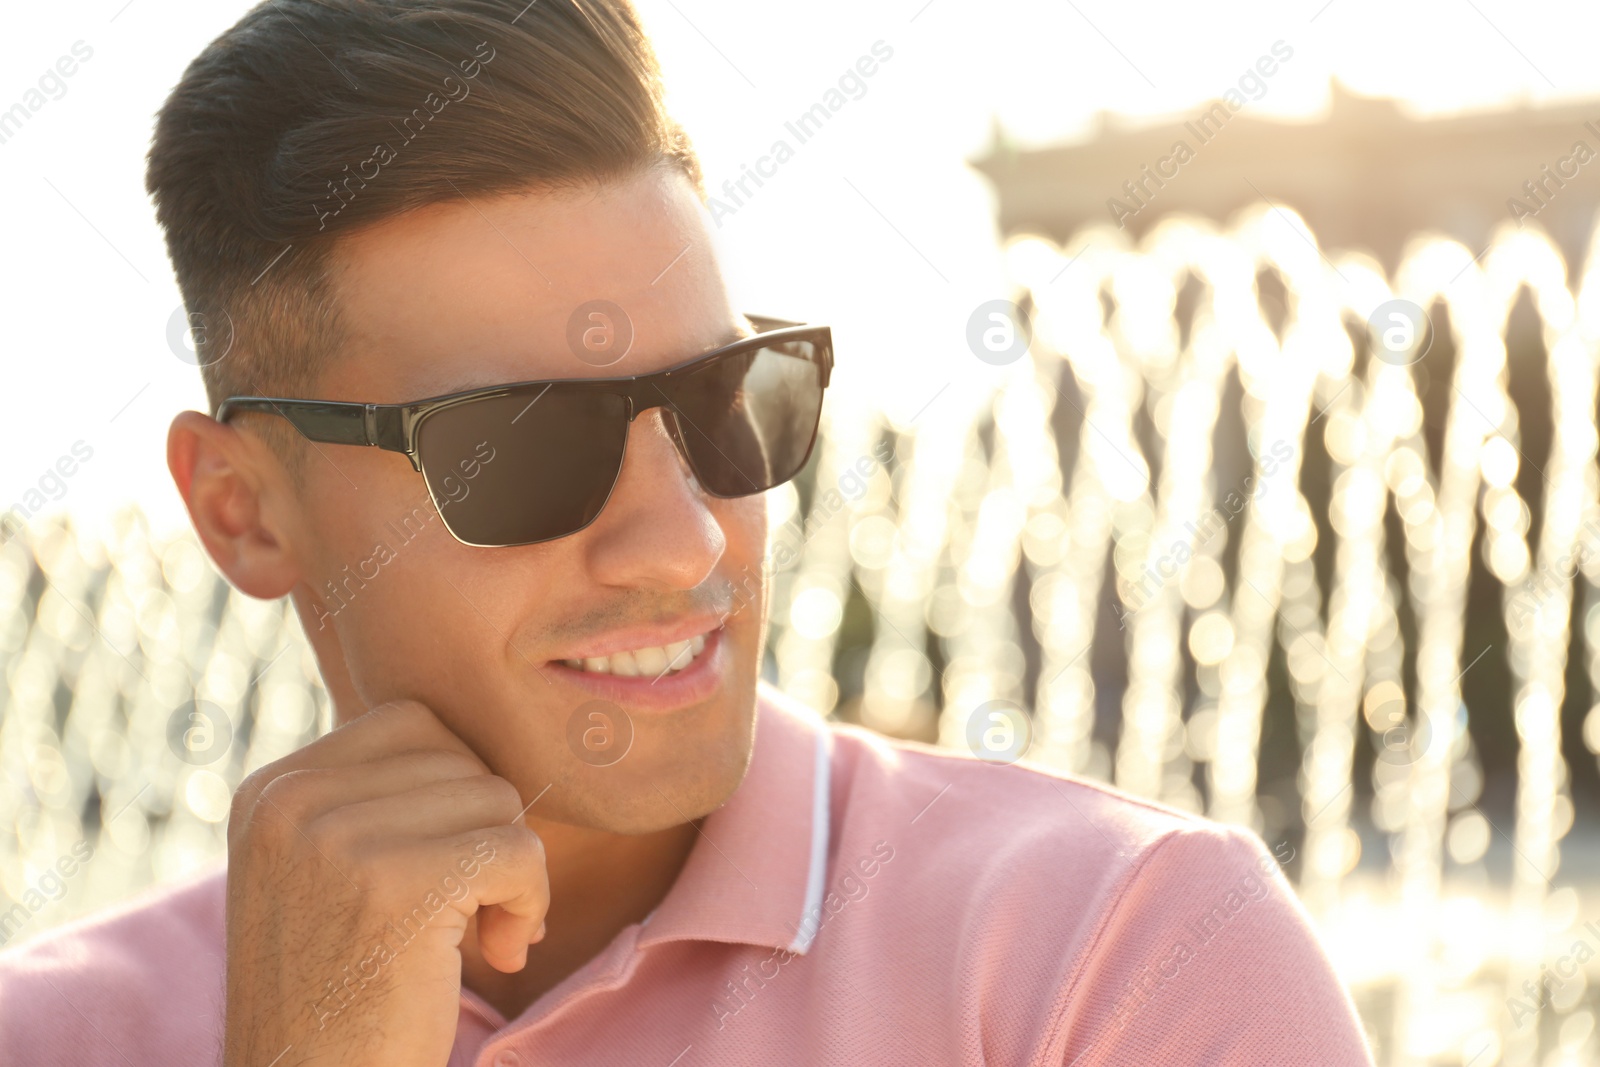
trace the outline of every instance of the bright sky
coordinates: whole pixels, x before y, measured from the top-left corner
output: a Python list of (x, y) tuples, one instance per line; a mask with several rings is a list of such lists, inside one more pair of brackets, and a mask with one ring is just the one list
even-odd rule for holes
[[(664, 66), (673, 110), (695, 138), (713, 191), (765, 153), (790, 120), (815, 104), (862, 55), (893, 51), (848, 104), (721, 227), (729, 264), (751, 310), (833, 323), (842, 363), (835, 382), (879, 396), (905, 418), (937, 393), (942, 404), (975, 392), (998, 371), (973, 359), (965, 344), (965, 320), (978, 303), (1007, 294), (999, 272), (990, 190), (962, 161), (984, 148), (995, 116), (1024, 143), (1083, 135), (1101, 109), (1142, 117), (1178, 112), (1223, 92), (1278, 40), (1294, 50), (1252, 111), (1310, 116), (1326, 103), (1331, 75), (1364, 93), (1396, 95), (1423, 112), (1600, 96), (1600, 67), (1589, 54), (1600, 30), (1600, 5), (1572, 1), (1533, 8), (1505, 0), (1323, 0), (1202, 5), (1185, 0), (818, 0), (802, 5), (725, 0), (639, 0)], [(130, 498), (141, 503), (164, 528), (184, 521), (163, 465), (165, 427), (175, 411), (203, 403), (197, 371), (174, 356), (166, 338), (179, 300), (141, 180), (153, 115), (190, 58), (250, 5), (232, 0), (96, 0), (90, 3), (12, 5), (0, 43), (0, 112), (21, 101), (62, 55), (93, 53), (0, 151), (0, 195), (5, 205), (3, 360), (5, 409), (0, 424), (0, 511), (19, 500), (78, 442), (93, 450), (55, 504), (93, 520)]]

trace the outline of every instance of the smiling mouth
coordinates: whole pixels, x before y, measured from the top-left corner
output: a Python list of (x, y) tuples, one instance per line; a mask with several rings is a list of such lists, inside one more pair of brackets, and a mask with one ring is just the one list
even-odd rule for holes
[(651, 646), (617, 652), (606, 656), (559, 660), (564, 666), (589, 673), (608, 674), (624, 677), (657, 677), (674, 674), (691, 666), (706, 649), (707, 634), (699, 634), (692, 638), (661, 646)]

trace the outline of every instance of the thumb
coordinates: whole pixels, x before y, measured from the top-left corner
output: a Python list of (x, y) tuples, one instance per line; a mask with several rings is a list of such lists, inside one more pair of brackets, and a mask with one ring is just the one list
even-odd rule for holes
[(546, 927), (543, 918), (515, 914), (498, 905), (484, 905), (477, 913), (477, 933), (480, 952), (485, 960), (496, 969), (506, 973), (516, 973), (526, 965), (529, 945), (540, 942), (546, 935)]

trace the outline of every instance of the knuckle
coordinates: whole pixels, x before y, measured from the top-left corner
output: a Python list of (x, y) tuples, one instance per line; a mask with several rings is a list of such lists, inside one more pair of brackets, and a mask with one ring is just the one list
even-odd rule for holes
[(523, 806), (521, 795), (515, 786), (505, 778), (490, 775), (486, 775), (475, 781), (476, 787), (482, 789), (494, 806), (512, 814), (519, 812)]
[(507, 835), (504, 844), (505, 850), (508, 854), (508, 861), (518, 866), (531, 867), (543, 867), (545, 860), (545, 851), (542, 839), (531, 830), (513, 828), (513, 832)]
[(427, 793), (433, 805), (466, 813), (490, 826), (510, 824), (523, 806), (516, 788), (504, 780), (486, 774), (438, 780), (428, 788)]
[(354, 862), (362, 858), (360, 850), (353, 847), (357, 839), (346, 819), (341, 817), (342, 809), (335, 810), (309, 820), (297, 830), (289, 830), (299, 838), (302, 834), (305, 845), (322, 856), (343, 866)]
[(350, 832), (336, 821), (330, 821), (330, 825), (321, 827), (322, 839), (317, 841), (317, 847), (322, 854), (319, 858), (335, 867), (338, 873), (330, 875), (331, 881), (343, 885), (348, 883), (361, 887), (369, 896), (376, 893), (378, 902), (404, 882), (394, 877), (387, 851), (377, 844)]
[(262, 794), (273, 781), (292, 769), (284, 760), (278, 760), (260, 767), (245, 776), (236, 790), (232, 799), (231, 812), (234, 817), (246, 822), (260, 801)]
[(274, 851), (280, 851), (294, 847), (302, 826), (312, 817), (310, 789), (313, 771), (291, 771), (268, 780), (254, 791), (255, 798), (245, 830), (247, 837)]
[(280, 774), (264, 784), (259, 793), (260, 802), (287, 818), (291, 819), (308, 814), (304, 809), (309, 801), (309, 789), (313, 772), (301, 770)]
[(460, 772), (460, 776), (476, 775), (489, 773), (489, 768), (480, 758), (469, 752), (450, 749), (440, 749), (440, 758), (445, 765), (454, 771)]
[(230, 832), (241, 832), (248, 821), (258, 794), (263, 785), (262, 770), (258, 769), (245, 777), (240, 783), (231, 799), (229, 824)]

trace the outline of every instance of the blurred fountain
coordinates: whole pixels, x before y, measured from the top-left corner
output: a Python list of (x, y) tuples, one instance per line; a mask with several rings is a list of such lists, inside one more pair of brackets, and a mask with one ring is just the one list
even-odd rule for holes
[[(843, 384), (830, 399), (814, 460), (801, 480), (770, 493), (768, 676), (820, 711), (891, 733), (965, 749), (972, 715), (998, 701), (1023, 710), (1032, 729), (1027, 761), (1256, 830), (1281, 858), (1356, 997), (1382, 1063), (1475, 1066), (1592, 1061), (1600, 939), (1582, 926), (1600, 896), (1600, 861), (1564, 841), (1577, 818), (1560, 714), (1575, 679), (1600, 692), (1600, 491), (1595, 410), (1600, 329), (1600, 255), (1570, 283), (1561, 253), (1533, 228), (1502, 230), (1481, 254), (1442, 237), (1415, 236), (1392, 278), (1368, 255), (1327, 250), (1293, 210), (1262, 206), (1229, 223), (1169, 217), (1137, 244), (1111, 227), (1088, 228), (1062, 244), (1022, 235), (1004, 250), (1016, 302), (1031, 313), (1033, 343), (1025, 358), (993, 370), (988, 390), (945, 387), (908, 419)], [(191, 537), (156, 541), (132, 511), (101, 531), (46, 520), (0, 549), (0, 917), (74, 844), (93, 846), (84, 875), (0, 937), (24, 936), (220, 857), (230, 794), (244, 774), (326, 730), (328, 704), (292, 610), (243, 598), (220, 581)], [(1539, 318), (1549, 410), (1518, 410), (1506, 338), (1520, 300)], [(1499, 720), (1517, 747), (1507, 824), (1490, 817), (1479, 738)], [(1430, 313), (1415, 358), (1393, 359), (1372, 320), (1396, 298)], [(1493, 585), (1505, 642), (1465, 646), (1473, 582)], [(1508, 707), (1473, 698), (1473, 672), (1503, 663), (1512, 682)], [(1582, 940), (1589, 950), (1574, 978), (1549, 970)], [(1584, 718), (1583, 741), (1600, 752), (1600, 710)], [(1548, 454), (1532, 454), (1528, 427), (1549, 425)]]

